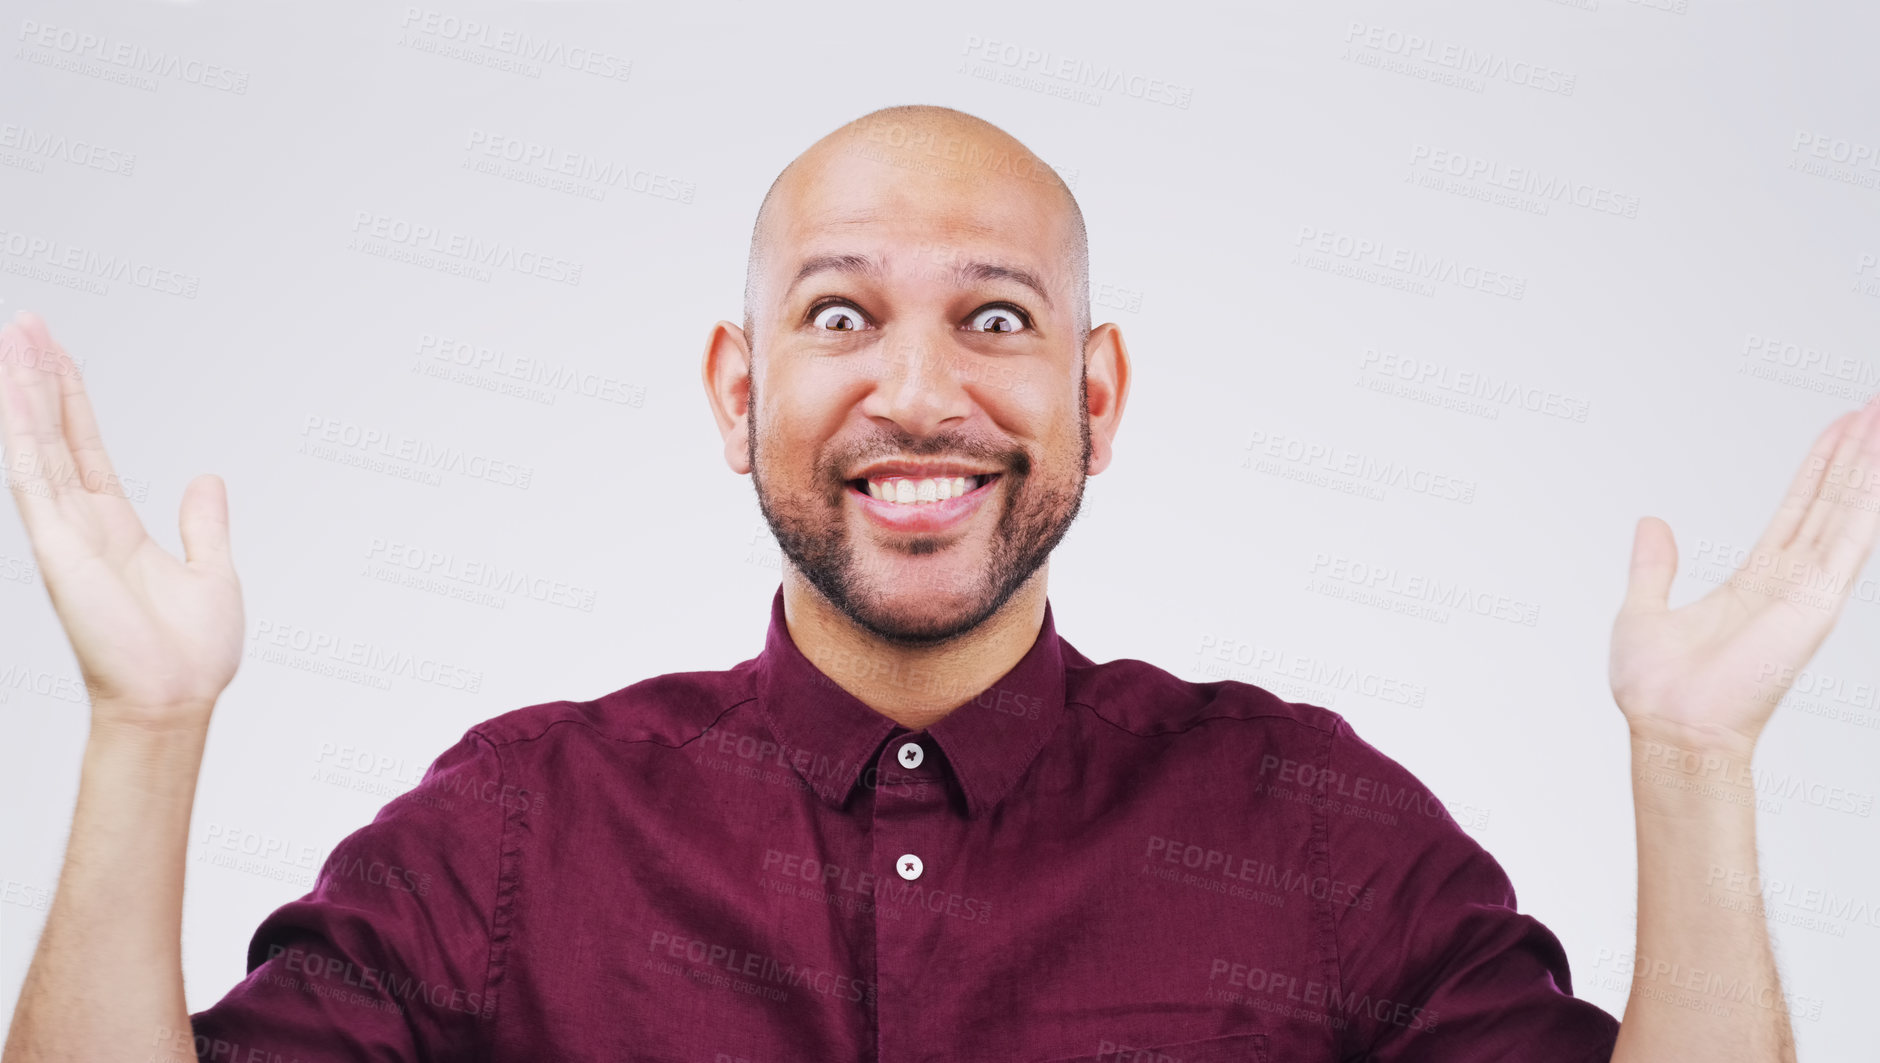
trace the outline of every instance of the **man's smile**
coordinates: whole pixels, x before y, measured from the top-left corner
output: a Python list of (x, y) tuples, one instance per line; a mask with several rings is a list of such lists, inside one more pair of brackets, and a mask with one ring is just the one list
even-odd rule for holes
[(948, 477), (934, 476), (915, 477), (898, 475), (864, 477), (847, 481), (847, 493), (867, 517), (880, 526), (900, 532), (939, 532), (961, 525), (979, 509), (1001, 477), (996, 472), (976, 475)]
[(897, 504), (927, 504), (965, 495), (997, 478), (995, 473), (969, 476), (939, 477), (883, 476), (860, 478), (849, 481), (851, 487), (877, 500)]

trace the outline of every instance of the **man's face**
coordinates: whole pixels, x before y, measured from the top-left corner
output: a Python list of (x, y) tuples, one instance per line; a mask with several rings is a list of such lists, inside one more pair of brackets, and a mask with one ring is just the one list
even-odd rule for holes
[(1070, 222), (1052, 187), (1022, 178), (941, 176), (868, 158), (869, 147), (828, 152), (774, 204), (771, 252), (761, 281), (749, 422), (753, 475), (761, 508), (787, 558), (835, 606), (877, 637), (909, 645), (943, 641), (980, 625), (1036, 573), (1078, 512), (1091, 448), (1068, 241)]

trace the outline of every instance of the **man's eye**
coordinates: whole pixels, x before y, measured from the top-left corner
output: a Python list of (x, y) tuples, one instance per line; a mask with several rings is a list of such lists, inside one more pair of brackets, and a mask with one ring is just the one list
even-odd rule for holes
[(974, 331), (993, 333), (1009, 333), (1017, 331), (1025, 326), (1023, 319), (1015, 310), (1005, 307), (989, 307), (977, 312), (972, 321), (972, 327)]
[(859, 314), (851, 307), (844, 304), (831, 304), (816, 313), (813, 322), (816, 327), (832, 331), (853, 331), (862, 328), (864, 323)]

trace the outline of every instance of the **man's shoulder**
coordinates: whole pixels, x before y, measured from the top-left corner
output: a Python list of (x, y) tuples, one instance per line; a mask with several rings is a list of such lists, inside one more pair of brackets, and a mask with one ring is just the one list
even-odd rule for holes
[(514, 746), (550, 738), (580, 738), (627, 743), (645, 742), (677, 747), (695, 739), (729, 711), (755, 698), (752, 658), (726, 669), (664, 673), (586, 701), (560, 700), (531, 705), (506, 712), (477, 724), (469, 731), (497, 746)]
[(1316, 704), (1288, 701), (1258, 685), (1232, 679), (1203, 681), (1186, 679), (1149, 662), (1127, 657), (1096, 663), (1077, 653), (1066, 659), (1066, 700), (1068, 705), (1080, 706), (1120, 729), (1141, 736), (1191, 732), (1200, 729), (1226, 730), (1319, 742), (1348, 726), (1338, 713)]

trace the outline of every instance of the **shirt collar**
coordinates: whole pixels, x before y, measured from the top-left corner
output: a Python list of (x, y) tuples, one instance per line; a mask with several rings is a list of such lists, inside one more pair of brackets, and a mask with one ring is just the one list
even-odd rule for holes
[[(788, 633), (781, 586), (773, 598), (770, 622), (756, 677), (759, 705), (786, 761), (826, 803), (841, 809), (886, 739), (910, 732), (840, 687), (804, 656)], [(951, 766), (965, 796), (968, 816), (980, 816), (997, 805), (1013, 788), (1061, 720), (1065, 706), (1064, 646), (1056, 633), (1051, 607), (1047, 600), (1039, 634), (1025, 656), (990, 687), (965, 702), (925, 730)], [(915, 671), (906, 677), (911, 684), (931, 677)]]

